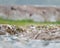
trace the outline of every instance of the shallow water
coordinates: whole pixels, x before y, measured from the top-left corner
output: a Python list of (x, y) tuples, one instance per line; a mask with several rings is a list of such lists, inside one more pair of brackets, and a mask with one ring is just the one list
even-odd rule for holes
[(46, 40), (28, 40), (20, 38), (20, 39), (19, 41), (18, 37), (14, 36), (0, 36), (0, 48), (60, 48), (60, 41), (58, 40), (54, 40), (50, 41)]

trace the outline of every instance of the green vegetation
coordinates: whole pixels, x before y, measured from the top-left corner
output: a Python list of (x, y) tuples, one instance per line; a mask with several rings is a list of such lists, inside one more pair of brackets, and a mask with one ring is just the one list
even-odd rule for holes
[(5, 24), (18, 25), (22, 26), (34, 24), (35, 25), (41, 25), (54, 24), (60, 24), (60, 21), (54, 22), (35, 22), (32, 20), (27, 19), (23, 20), (12, 20), (4, 19), (0, 18), (0, 24)]

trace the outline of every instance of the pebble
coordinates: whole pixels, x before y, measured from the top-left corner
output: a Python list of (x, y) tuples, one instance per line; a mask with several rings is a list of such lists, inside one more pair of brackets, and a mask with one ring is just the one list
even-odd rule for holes
[[(52, 40), (56, 39), (60, 39), (60, 25), (52, 25), (54, 24), (48, 25), (38, 25), (40, 26), (36, 25), (38, 26), (30, 25), (28, 28), (27, 25), (24, 29), (24, 27), (19, 27), (21, 26), (18, 27), (14, 25), (4, 24), (0, 24), (0, 35), (8, 35), (6, 36), (13, 35), (11, 36), (16, 35), (16, 37), (20, 36), (24, 38), (26, 38), (26, 37), (30, 39), (35, 39), (36, 36), (36, 39), (43, 40), (43, 38), (46, 40), (51, 39)], [(42, 34), (43, 34), (43, 35), (42, 36)], [(15, 38), (15, 37), (14, 36), (14, 38)]]

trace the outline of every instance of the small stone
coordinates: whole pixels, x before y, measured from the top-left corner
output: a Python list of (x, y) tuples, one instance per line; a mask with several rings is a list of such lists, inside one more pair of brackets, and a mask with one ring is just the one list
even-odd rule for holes
[(5, 35), (7, 33), (3, 32), (0, 32), (0, 35)]

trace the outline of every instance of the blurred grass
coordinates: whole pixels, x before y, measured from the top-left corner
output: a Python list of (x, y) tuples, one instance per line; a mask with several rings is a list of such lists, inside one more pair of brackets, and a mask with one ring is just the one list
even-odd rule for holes
[(0, 18), (0, 24), (8, 24), (20, 26), (32, 25), (30, 24), (35, 25), (42, 25), (55, 24), (60, 24), (60, 21), (54, 22), (34, 22), (34, 21), (29, 19), (21, 20), (11, 20)]

